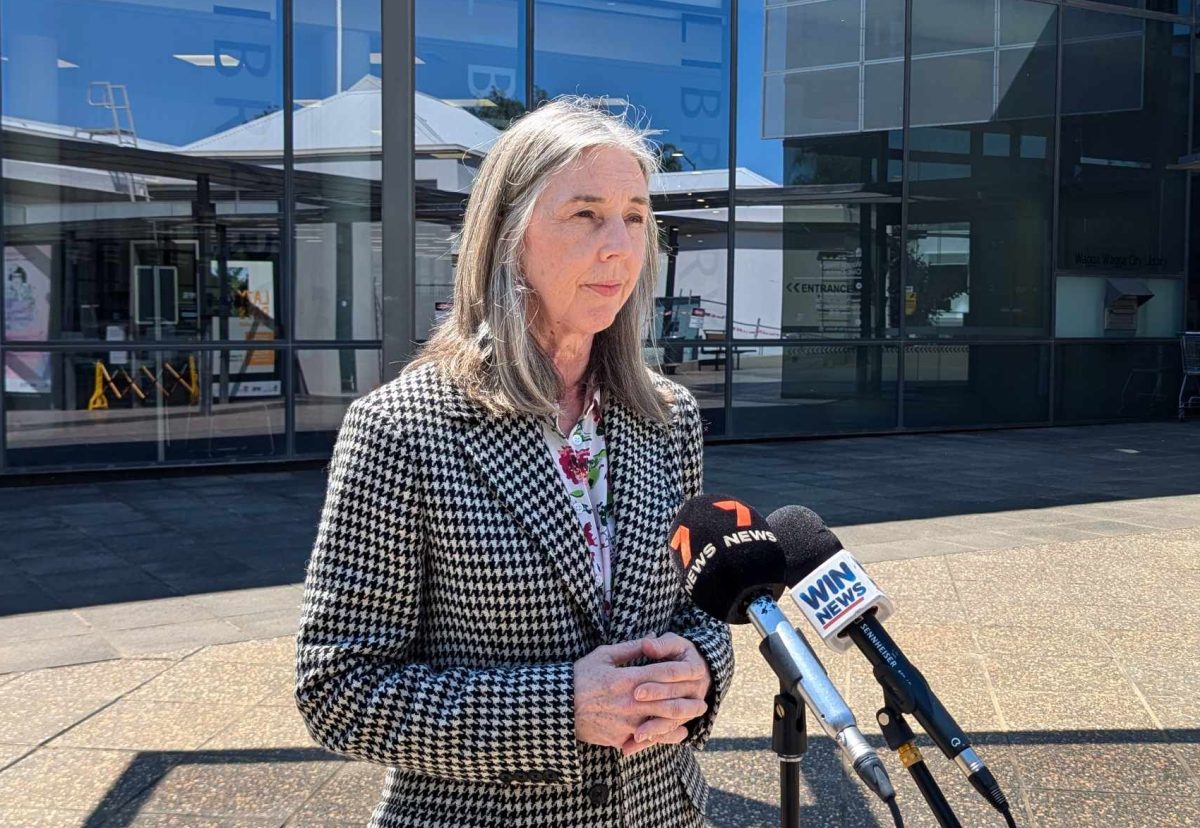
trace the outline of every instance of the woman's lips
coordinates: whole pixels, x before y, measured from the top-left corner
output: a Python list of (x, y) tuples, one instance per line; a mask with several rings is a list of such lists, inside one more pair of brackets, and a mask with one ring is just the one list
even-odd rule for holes
[(621, 283), (613, 283), (609, 284), (590, 284), (585, 286), (601, 295), (607, 297), (616, 296), (620, 291), (621, 287)]

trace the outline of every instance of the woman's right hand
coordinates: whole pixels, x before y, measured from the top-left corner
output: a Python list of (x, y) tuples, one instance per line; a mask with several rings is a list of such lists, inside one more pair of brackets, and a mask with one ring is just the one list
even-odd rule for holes
[[(703, 678), (703, 666), (680, 661), (667, 661), (632, 667), (625, 665), (643, 655), (643, 640), (637, 640), (599, 647), (574, 664), (574, 706), (576, 738), (581, 742), (616, 748), (627, 748), (639, 726), (653, 718), (683, 723), (704, 714), (708, 708), (704, 701), (692, 698), (669, 698), (653, 701), (637, 701), (634, 697), (634, 689), (645, 683), (685, 686)], [(682, 741), (687, 731), (679, 725), (677, 739), (659, 737), (659, 742)]]

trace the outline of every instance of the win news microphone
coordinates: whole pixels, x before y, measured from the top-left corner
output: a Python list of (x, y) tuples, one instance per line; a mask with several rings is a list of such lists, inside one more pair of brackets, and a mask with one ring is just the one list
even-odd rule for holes
[(947, 758), (953, 760), (973, 787), (1012, 824), (1010, 806), (993, 775), (969, 744), (967, 737), (933, 692), (923, 675), (912, 665), (880, 623), (894, 612), (891, 602), (818, 515), (805, 507), (787, 506), (773, 512), (767, 520), (786, 556), (786, 580), (795, 585), (789, 593), (823, 641), (837, 651), (846, 651), (852, 641), (872, 665), (875, 676), (899, 711), (913, 715)]
[(702, 495), (684, 502), (671, 529), (673, 557), (681, 572), (684, 588), (697, 606), (714, 617), (731, 624), (752, 623), (763, 639), (759, 649), (787, 688), (802, 699), (831, 739), (844, 751), (857, 775), (884, 802), (892, 801), (896, 795), (880, 759), (857, 728), (853, 714), (828, 677), (812, 649), (779, 609), (775, 601), (786, 587), (786, 559), (767, 523), (757, 511), (733, 498), (716, 495)]

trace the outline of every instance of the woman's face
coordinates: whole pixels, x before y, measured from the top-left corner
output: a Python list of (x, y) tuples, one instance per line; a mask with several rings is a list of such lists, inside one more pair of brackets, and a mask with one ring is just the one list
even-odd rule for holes
[(539, 333), (554, 339), (566, 335), (593, 334), (609, 327), (635, 288), (645, 255), (646, 222), (650, 221), (648, 190), (639, 165), (631, 155), (619, 149), (600, 147), (587, 150), (572, 164), (554, 175), (537, 201), (525, 238), (523, 264), (526, 279), (536, 296), (535, 326)]

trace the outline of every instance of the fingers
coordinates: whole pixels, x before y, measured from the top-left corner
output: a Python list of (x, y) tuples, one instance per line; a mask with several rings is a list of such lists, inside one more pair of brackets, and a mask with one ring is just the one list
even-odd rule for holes
[(643, 639), (638, 639), (597, 647), (595, 651), (607, 663), (618, 666), (629, 662), (643, 655)]
[(669, 660), (682, 659), (688, 656), (695, 648), (689, 640), (675, 633), (666, 633), (657, 637), (644, 639), (642, 643), (642, 651), (646, 657), (656, 660)]
[(707, 693), (707, 689), (701, 681), (692, 682), (662, 683), (653, 682), (640, 685), (634, 689), (633, 698), (640, 702), (659, 701), (678, 698), (684, 698), (703, 699)]
[(623, 756), (627, 757), (658, 744), (680, 744), (687, 738), (688, 732), (685, 727), (676, 722), (666, 721), (659, 730), (665, 731), (656, 737), (651, 737), (642, 741), (638, 741), (636, 733), (624, 742), (621, 749)]
[(682, 721), (673, 719), (657, 718), (649, 718), (634, 731), (632, 737), (635, 743), (653, 742), (658, 743), (674, 743), (682, 740), (676, 740), (672, 738), (677, 731), (682, 730), (685, 738), (687, 731)]
[(662, 661), (643, 666), (625, 668), (625, 675), (637, 685), (652, 683), (673, 683), (678, 682), (701, 681), (707, 676), (707, 666), (701, 661)]
[(708, 710), (707, 705), (703, 700), (692, 698), (675, 698), (654, 702), (639, 703), (637, 709), (638, 714), (642, 716), (672, 719), (678, 722), (687, 721), (702, 715)]

